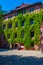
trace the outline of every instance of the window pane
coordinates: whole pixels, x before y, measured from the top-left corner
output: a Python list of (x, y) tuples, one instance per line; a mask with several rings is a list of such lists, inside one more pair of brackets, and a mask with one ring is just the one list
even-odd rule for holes
[(33, 12), (34, 10), (34, 8), (32, 8), (31, 7), (30, 12)]
[(24, 32), (21, 32), (21, 37), (24, 38)]
[(14, 33), (14, 37), (17, 38), (17, 33)]
[(34, 47), (34, 42), (32, 42), (31, 45), (31, 47)]
[(30, 25), (34, 24), (34, 20), (30, 20)]
[(26, 10), (22, 10), (22, 14), (25, 14), (26, 12)]
[(9, 17), (8, 15), (8, 18), (12, 18), (11, 14)]
[(31, 11), (34, 11), (34, 9), (33, 7)]
[(31, 37), (34, 37), (34, 31), (29, 32), (31, 33)]
[(14, 16), (18, 16), (17, 12), (16, 14), (15, 12)]
[(18, 23), (17, 24), (16, 22), (15, 27), (18, 27)]
[(24, 26), (24, 22), (23, 23), (22, 21), (21, 26)]
[(8, 26), (8, 28), (12, 28), (12, 23), (9, 23)]

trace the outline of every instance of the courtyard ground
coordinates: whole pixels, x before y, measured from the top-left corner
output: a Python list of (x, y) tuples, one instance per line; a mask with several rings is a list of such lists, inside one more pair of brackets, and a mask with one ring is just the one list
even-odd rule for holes
[(0, 65), (43, 65), (43, 53), (40, 52), (42, 51), (37, 51), (27, 50), (23, 51), (25, 50), (6, 50), (0, 49)]

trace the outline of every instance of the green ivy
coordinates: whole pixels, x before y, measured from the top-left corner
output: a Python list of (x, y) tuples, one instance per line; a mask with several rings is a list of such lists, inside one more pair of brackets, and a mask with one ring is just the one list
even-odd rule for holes
[[(34, 42), (34, 44), (38, 44), (39, 46), (40, 42), (40, 37), (39, 39), (40, 33), (40, 27), (43, 17), (43, 12), (38, 12), (40, 13), (29, 13), (24, 15), (20, 14), (16, 17), (14, 19), (10, 19), (7, 21), (3, 21), (3, 24), (6, 24), (6, 29), (5, 28), (4, 32), (6, 39), (8, 42), (9, 43), (13, 44), (17, 42), (22, 43), (23, 43), (25, 47), (29, 47), (31, 44), (31, 42)], [(33, 30), (34, 30), (34, 39), (31, 39), (30, 35), (30, 31)], [(8, 23), (11, 22), (12, 24), (12, 28), (9, 28), (8, 30), (7, 26), (8, 28)], [(21, 38), (21, 32), (24, 31), (25, 33), (25, 34), (24, 38)], [(34, 20), (34, 24), (30, 25), (30, 20), (33, 19)], [(21, 22), (24, 21), (24, 23), (25, 23), (23, 27), (21, 26)], [(17, 21), (18, 23), (18, 27), (16, 29), (15, 24)], [(17, 38), (14, 38), (14, 33), (17, 33)], [(7, 38), (7, 34), (10, 34), (10, 39)]]

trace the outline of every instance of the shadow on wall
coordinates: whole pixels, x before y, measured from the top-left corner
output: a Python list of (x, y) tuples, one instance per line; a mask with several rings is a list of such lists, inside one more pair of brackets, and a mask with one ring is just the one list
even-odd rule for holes
[(13, 55), (7, 56), (9, 55), (0, 55), (0, 65), (43, 65), (43, 56), (42, 58), (38, 58), (33, 56), (22, 57), (22, 56)]
[(4, 52), (9, 51), (9, 49), (0, 49), (0, 52)]

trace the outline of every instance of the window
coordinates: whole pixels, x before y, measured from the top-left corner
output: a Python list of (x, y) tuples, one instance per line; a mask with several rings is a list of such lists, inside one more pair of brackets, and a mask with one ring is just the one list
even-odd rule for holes
[(39, 33), (42, 35), (42, 32)]
[(31, 38), (34, 37), (34, 31), (31, 31), (30, 34)]
[(32, 8), (31, 7), (30, 12), (33, 12), (34, 10), (34, 8)]
[(28, 10), (27, 8), (26, 12), (30, 12), (29, 8)]
[(18, 16), (17, 12), (16, 14), (15, 12), (14, 16)]
[(8, 15), (8, 18), (12, 18), (11, 14), (9, 17)]
[(9, 39), (10, 38), (10, 34), (7, 34), (7, 38)]
[(34, 9), (33, 7), (31, 11), (34, 11)]
[(32, 42), (31, 45), (31, 47), (34, 47), (34, 42)]
[(37, 6), (36, 9), (40, 9), (40, 6)]
[(14, 37), (17, 38), (17, 33), (14, 33)]
[(8, 26), (8, 28), (12, 28), (12, 23), (9, 23)]
[(4, 17), (4, 20), (8, 18), (6, 17)]
[(4, 24), (3, 27), (4, 30), (6, 28), (6, 24)]
[(32, 18), (30, 21), (30, 25), (34, 24), (34, 20)]
[(26, 10), (22, 10), (22, 14), (25, 14), (26, 12)]
[(21, 32), (21, 37), (24, 38), (24, 31)]
[(25, 21), (21, 22), (21, 26), (24, 26), (24, 22)]
[(18, 27), (18, 22), (16, 22), (15, 25), (15, 27)]

